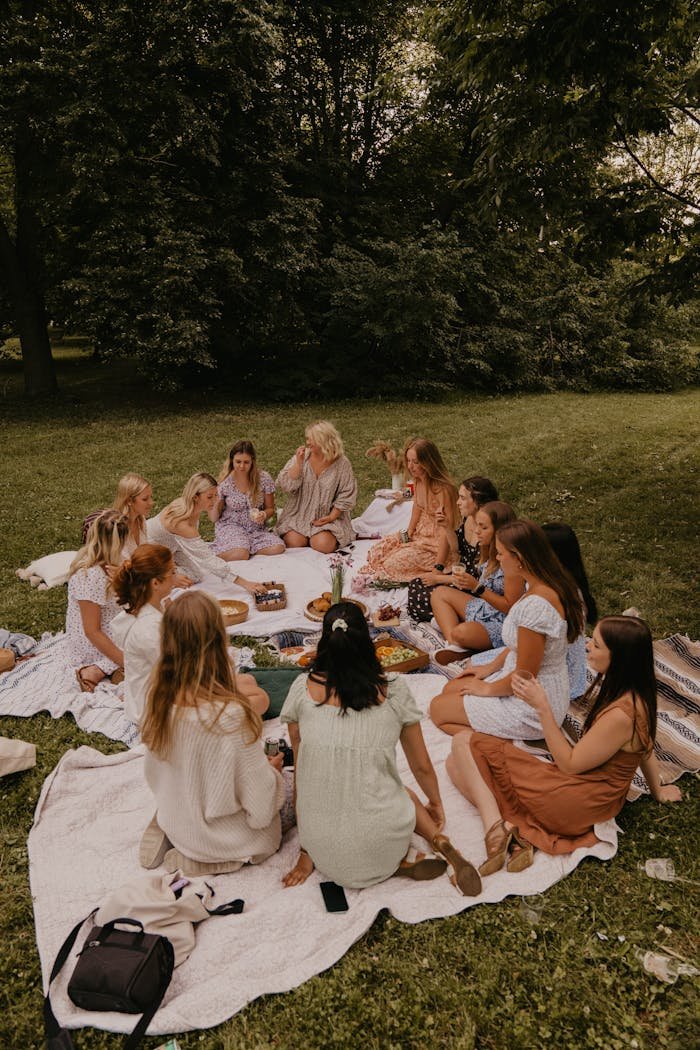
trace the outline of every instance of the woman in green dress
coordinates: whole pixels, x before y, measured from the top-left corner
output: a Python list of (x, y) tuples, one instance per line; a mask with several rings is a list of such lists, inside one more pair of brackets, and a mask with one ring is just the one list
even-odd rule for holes
[[(283, 879), (288, 887), (304, 882), (315, 867), (327, 878), (348, 888), (365, 888), (397, 874), (420, 880), (439, 877), (451, 865), (455, 884), (466, 895), (477, 895), (482, 887), (477, 872), (442, 833), (444, 814), (437, 777), (425, 745), (420, 724), (421, 714), (401, 675), (384, 675), (375, 652), (363, 614), (355, 603), (338, 602), (324, 616), (322, 636), (309, 675), (297, 677), (284, 704), (280, 719), (288, 724), (296, 762), (296, 811), (301, 851), (296, 865)], [(396, 745), (400, 742), (414, 777), (427, 798), (426, 804), (401, 782), (396, 763)], [(439, 857), (407, 857), (414, 830), (428, 842)]]

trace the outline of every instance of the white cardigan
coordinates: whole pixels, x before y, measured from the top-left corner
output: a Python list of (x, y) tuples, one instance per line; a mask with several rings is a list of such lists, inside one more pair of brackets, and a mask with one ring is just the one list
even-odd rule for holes
[(247, 744), (243, 710), (236, 702), (228, 703), (215, 726), (208, 729), (217, 708), (208, 704), (180, 709), (173, 716), (173, 740), (167, 759), (160, 759), (147, 750), (145, 760), (145, 777), (155, 797), (158, 824), (176, 848), (187, 857), (204, 862), (260, 862), (276, 852), (281, 842), (281, 825), (279, 811), (284, 801), (284, 783), (282, 777), (267, 760), (260, 740)]

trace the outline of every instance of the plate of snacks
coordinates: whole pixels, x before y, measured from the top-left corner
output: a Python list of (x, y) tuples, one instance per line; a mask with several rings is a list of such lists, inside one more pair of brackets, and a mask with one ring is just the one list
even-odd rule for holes
[(377, 610), (372, 612), (371, 619), (375, 627), (380, 628), (385, 628), (391, 626), (399, 626), (400, 622), (401, 610), (399, 607), (388, 604), (384, 604)]
[(226, 627), (230, 627), (245, 621), (248, 617), (249, 611), (249, 607), (247, 603), (236, 599), (220, 599), (219, 602), (222, 614)]
[(410, 644), (387, 636), (374, 639), (375, 651), (384, 671), (393, 672), (408, 672), (421, 669), (429, 665), (429, 654)]
[(309, 667), (315, 658), (316, 656), (316, 650), (306, 650), (299, 657), (297, 661), (298, 666), (305, 668)]
[[(308, 603), (305, 610), (305, 615), (310, 619), (316, 622), (322, 621), (326, 613), (332, 604), (332, 597), (331, 592), (324, 592), (321, 596)], [(367, 616), (367, 606), (360, 601), (343, 596), (342, 601), (349, 602), (358, 606), (361, 610), (364, 616)]]
[(280, 654), (289, 658), (293, 658), (301, 655), (305, 650), (303, 645), (297, 645), (293, 646), (288, 646), (284, 647), (279, 650)]

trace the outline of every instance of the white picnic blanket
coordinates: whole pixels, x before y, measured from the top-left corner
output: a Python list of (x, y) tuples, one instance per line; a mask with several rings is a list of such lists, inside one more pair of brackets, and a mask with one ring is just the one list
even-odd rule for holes
[[(408, 500), (397, 504), (385, 495), (374, 498), (360, 516), (352, 519), (353, 528), (359, 538), (373, 538), (382, 537), (407, 528), (410, 521), (413, 508), (413, 500)], [(390, 490), (377, 490), (388, 494)]]
[[(294, 828), (286, 837), (281, 850), (264, 864), (210, 880), (220, 903), (241, 896), (246, 903), (243, 914), (210, 919), (197, 928), (197, 945), (189, 959), (176, 970), (165, 1000), (148, 1031), (158, 1035), (210, 1027), (226, 1020), (260, 995), (288, 991), (334, 964), (372, 924), (379, 911), (386, 908), (400, 921), (411, 923), (453, 915), (476, 904), (500, 901), (508, 895), (542, 892), (573, 870), (586, 855), (609, 860), (617, 850), (617, 826), (613, 820), (595, 829), (602, 840), (593, 848), (557, 858), (538, 853), (531, 868), (520, 874), (499, 873), (485, 879), (479, 898), (463, 898), (445, 877), (421, 884), (397, 877), (363, 891), (346, 890), (349, 908), (347, 913), (327, 914), (319, 888), (322, 877), (315, 871), (304, 885), (285, 890), (280, 879), (297, 859), (297, 837)], [(58, 950), (70, 929), (112, 890), (142, 874), (138, 862), (139, 837), (153, 812), (153, 802), (144, 780), (142, 747), (108, 757), (86, 746), (66, 753), (44, 784), (29, 837), (30, 880), (44, 983)], [(466, 856), (479, 863), (484, 859), (483, 831), (475, 810), (458, 793), (443, 772), (451, 741), (426, 719), (422, 726), (438, 774), (447, 816), (447, 831)], [(121, 1033), (132, 1029), (135, 1018), (115, 1013), (85, 1013), (72, 1006), (64, 990), (73, 965), (69, 961), (54, 985), (51, 998), (59, 1021), (68, 1028), (88, 1025)], [(423, 675), (406, 679), (423, 711), (445, 682), (439, 676)], [(403, 754), (399, 751), (399, 769), (407, 785), (415, 786)], [(270, 721), (265, 727), (275, 736), (277, 725)], [(426, 848), (416, 837), (415, 846)]]

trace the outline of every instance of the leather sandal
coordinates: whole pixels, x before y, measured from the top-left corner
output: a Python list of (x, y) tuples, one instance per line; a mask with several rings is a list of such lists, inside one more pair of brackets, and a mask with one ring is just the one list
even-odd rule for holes
[(417, 853), (413, 860), (403, 860), (395, 873), (396, 876), (409, 878), (418, 881), (427, 881), (440, 877), (447, 869), (447, 863), (444, 859), (436, 857), (427, 857), (422, 853)]
[(457, 649), (446, 648), (438, 650), (434, 653), (434, 660), (441, 666), (445, 666), (451, 663), (460, 661), (472, 655), (473, 650)]
[(475, 897), (481, 893), (482, 885), (480, 876), (475, 867), (456, 849), (447, 836), (438, 833), (432, 840), (433, 849), (444, 858), (452, 869), (450, 880), (455, 887), (465, 896)]
[(504, 821), (500, 820), (493, 824), (484, 837), (487, 855), (487, 860), (479, 866), (479, 873), (484, 876), (490, 875), (500, 870), (506, 861), (508, 851), (515, 829), (507, 829)]
[(511, 847), (510, 857), (506, 865), (507, 871), (513, 873), (521, 872), (533, 864), (534, 856), (534, 845), (520, 836), (517, 828), (513, 828), (513, 834), (514, 842)]
[(94, 693), (97, 686), (103, 679), (104, 677), (96, 681), (92, 680), (89, 676), (84, 673), (89, 665), (80, 668), (75, 671), (76, 678), (81, 692)]

